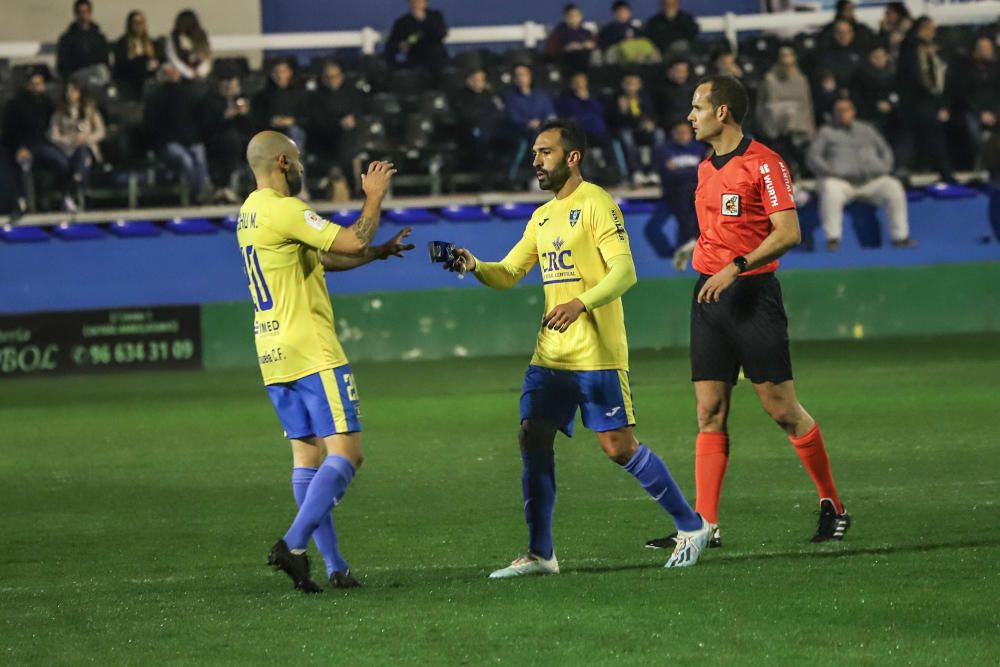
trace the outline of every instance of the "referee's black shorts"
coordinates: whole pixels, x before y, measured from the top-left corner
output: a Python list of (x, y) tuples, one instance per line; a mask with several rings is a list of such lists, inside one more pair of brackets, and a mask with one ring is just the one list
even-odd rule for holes
[(773, 272), (739, 277), (729, 288), (722, 292), (718, 302), (697, 303), (697, 294), (710, 276), (702, 275), (695, 286), (692, 302), (690, 355), (693, 381), (713, 380), (736, 384), (741, 366), (745, 376), (754, 383), (770, 382), (779, 383), (792, 379), (792, 374), (786, 316), (779, 282)]

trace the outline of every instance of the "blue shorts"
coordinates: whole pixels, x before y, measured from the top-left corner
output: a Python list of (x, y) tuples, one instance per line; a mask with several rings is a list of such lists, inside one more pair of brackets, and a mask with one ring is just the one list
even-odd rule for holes
[(555, 424), (568, 436), (572, 437), (575, 416), (578, 406), (581, 411), (584, 426), (596, 432), (610, 431), (634, 425), (635, 421), (628, 372), (622, 370), (570, 371), (529, 365), (524, 381), (520, 403), (520, 420), (533, 420)]
[(361, 431), (359, 398), (349, 365), (343, 365), (336, 368), (315, 373), (291, 382), (268, 385), (267, 390), (285, 432), (285, 436), (290, 439), (300, 439), (312, 436), (322, 437)]

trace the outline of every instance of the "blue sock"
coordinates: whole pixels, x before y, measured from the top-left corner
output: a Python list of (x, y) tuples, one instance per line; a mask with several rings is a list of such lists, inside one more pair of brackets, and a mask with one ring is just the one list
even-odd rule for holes
[(678, 529), (685, 532), (696, 531), (702, 527), (702, 519), (687, 502), (681, 490), (671, 475), (665, 463), (657, 454), (640, 443), (638, 451), (623, 468), (638, 480), (642, 486), (672, 517)]
[[(349, 566), (338, 549), (338, 540), (331, 515), (329, 514), (323, 518), (313, 534), (313, 538), (319, 551), (325, 562), (328, 576), (336, 572), (347, 572)], [(308, 488), (318, 470), (317, 468), (297, 467), (292, 470), (292, 482), (294, 495), (297, 506), (301, 507), (307, 493)]]
[(553, 554), (552, 519), (556, 496), (555, 481), (554, 450), (550, 448), (529, 451), (521, 448), (523, 467), (522, 484), (525, 518), (529, 528), (530, 541), (529, 548), (532, 553), (547, 559), (551, 558)]
[(305, 549), (312, 535), (325, 517), (329, 517), (331, 509), (343, 494), (353, 478), (355, 470), (352, 464), (344, 457), (337, 455), (329, 455), (311, 481), (298, 512), (284, 539), (290, 549)]

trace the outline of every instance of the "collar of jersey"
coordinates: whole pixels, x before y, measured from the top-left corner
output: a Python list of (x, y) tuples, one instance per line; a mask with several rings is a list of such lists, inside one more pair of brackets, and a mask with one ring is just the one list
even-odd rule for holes
[(749, 135), (744, 135), (737, 147), (732, 151), (723, 155), (712, 154), (711, 161), (716, 170), (721, 170), (732, 158), (745, 154), (749, 147), (752, 139)]

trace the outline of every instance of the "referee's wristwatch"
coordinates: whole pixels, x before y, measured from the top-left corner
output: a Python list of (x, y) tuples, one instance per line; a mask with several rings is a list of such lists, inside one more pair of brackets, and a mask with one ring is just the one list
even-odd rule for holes
[(743, 256), (736, 256), (732, 262), (737, 268), (739, 273), (743, 273), (747, 268), (748, 264), (748, 260)]

